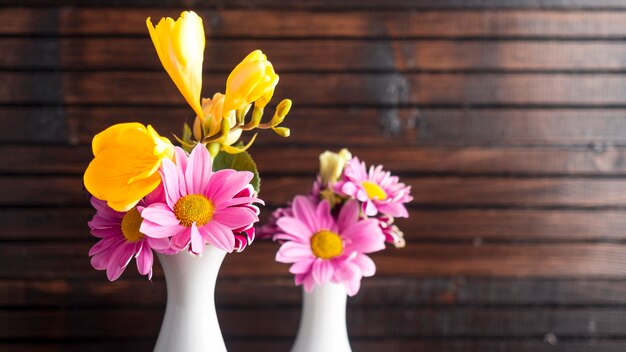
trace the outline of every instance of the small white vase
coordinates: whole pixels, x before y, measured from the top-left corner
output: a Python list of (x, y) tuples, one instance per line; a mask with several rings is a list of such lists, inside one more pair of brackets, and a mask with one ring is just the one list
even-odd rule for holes
[(221, 333), (215, 309), (214, 294), (215, 285), (220, 266), (225, 256), (226, 252), (207, 244), (201, 256), (194, 256), (185, 251), (174, 255), (157, 254), (165, 275), (167, 287), (167, 304), (164, 318), (154, 352), (225, 352), (226, 348)]
[(303, 292), (303, 305), (299, 328), (295, 342), (290, 352), (351, 352), (351, 348), (348, 336), (346, 322), (346, 311), (347, 295), (343, 284), (327, 283), (320, 286), (316, 285), (311, 293)]

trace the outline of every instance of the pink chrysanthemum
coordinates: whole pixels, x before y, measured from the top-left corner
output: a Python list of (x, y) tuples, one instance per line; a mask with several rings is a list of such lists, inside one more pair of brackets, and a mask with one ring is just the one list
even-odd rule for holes
[[(141, 214), (144, 219), (140, 230), (149, 237), (158, 238), (171, 237), (171, 248), (177, 252), (187, 248), (194, 254), (202, 253), (205, 245), (209, 244), (231, 253), (236, 247), (236, 237), (235, 232), (240, 233), (250, 228), (254, 222), (258, 221), (258, 208), (251, 203), (262, 203), (262, 201), (254, 196), (249, 184), (253, 177), (251, 172), (226, 169), (213, 172), (211, 156), (204, 145), (198, 144), (188, 157), (181, 148), (176, 147), (176, 165), (167, 159), (163, 161), (160, 171), (165, 191), (165, 202), (154, 203), (143, 209)], [(245, 235), (239, 238), (245, 237), (247, 242), (249, 236)]]
[(342, 179), (335, 184), (334, 188), (337, 193), (355, 198), (363, 203), (363, 211), (368, 216), (375, 216), (378, 212), (395, 217), (408, 217), (408, 213), (406, 207), (402, 204), (412, 201), (410, 194), (411, 188), (400, 182), (397, 176), (393, 176), (387, 171), (383, 171), (382, 165), (370, 167), (369, 173), (364, 162), (360, 162), (358, 158), (354, 157), (347, 164), (344, 170)]
[[(89, 251), (92, 266), (98, 270), (106, 270), (108, 279), (112, 281), (118, 279), (128, 265), (131, 259), (135, 257), (138, 270), (140, 274), (152, 277), (153, 256), (152, 249), (165, 252), (169, 247), (169, 240), (165, 238), (153, 238), (145, 236), (140, 230), (142, 219), (137, 207), (133, 208), (125, 213), (116, 211), (110, 208), (106, 202), (92, 197), (90, 202), (97, 211), (92, 220), (88, 223), (92, 234), (101, 239)], [(159, 188), (151, 195), (147, 196), (145, 200), (140, 203), (140, 207), (158, 198)]]
[(285, 263), (293, 263), (289, 270), (296, 275), (295, 280), (296, 285), (304, 285), (306, 292), (311, 292), (315, 284), (321, 285), (327, 282), (342, 283), (351, 297), (359, 291), (361, 278), (375, 275), (375, 264), (366, 254), (384, 249), (385, 238), (376, 219), (359, 219), (359, 204), (353, 200), (346, 202), (341, 209), (336, 220), (331, 214), (329, 203), (324, 200), (316, 204), (315, 200), (302, 196), (296, 196), (292, 206), (293, 216), (284, 216), (277, 220), (279, 230), (274, 240), (285, 241), (277, 252), (276, 260)]

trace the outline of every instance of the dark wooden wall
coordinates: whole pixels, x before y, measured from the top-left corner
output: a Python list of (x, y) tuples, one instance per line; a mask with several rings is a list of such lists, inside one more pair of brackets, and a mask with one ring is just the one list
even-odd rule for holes
[[(87, 252), (94, 242), (85, 224), (93, 213), (80, 177), (90, 158), (90, 137), (112, 123), (135, 120), (154, 124), (160, 132), (177, 131), (191, 112), (159, 64), (145, 27), (145, 17), (177, 16), (181, 9), (195, 8), (204, 19), (207, 35), (204, 96), (223, 88), (229, 69), (253, 48), (266, 52), (282, 77), (276, 98), (289, 97), (296, 103), (286, 124), (293, 129), (289, 140), (263, 134), (252, 151), (264, 176), (262, 196), (272, 208), (309, 189), (317, 164), (317, 154), (328, 148), (348, 147), (369, 163), (383, 163), (413, 186), (415, 200), (411, 206), (411, 220), (401, 222), (408, 240), (407, 248), (375, 254), (379, 275), (365, 280), (361, 293), (349, 302), (348, 321), (355, 351), (503, 352), (626, 351), (626, 23), (626, 1), (614, 0), (385, 0), (312, 1), (236, 0), (225, 1), (163, 0), (153, 7), (148, 0), (113, 1), (1, 0), (0, 19), (0, 351), (150, 351), (156, 338), (164, 310), (165, 288), (160, 268), (151, 284), (131, 267), (119, 282), (111, 283), (90, 267)], [(257, 242), (242, 255), (228, 255), (217, 287), (220, 321), (231, 351), (286, 351), (293, 339), (299, 316), (300, 290), (293, 287), (286, 265), (273, 263), (276, 244)]]

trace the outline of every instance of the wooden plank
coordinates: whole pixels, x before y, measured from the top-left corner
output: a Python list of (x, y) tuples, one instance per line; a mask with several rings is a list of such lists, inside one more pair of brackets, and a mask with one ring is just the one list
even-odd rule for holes
[[(626, 278), (626, 246), (619, 244), (600, 243), (586, 244), (484, 244), (480, 245), (464, 244), (426, 244), (410, 243), (405, 249), (399, 250), (392, 249), (383, 253), (374, 254), (373, 258), (377, 264), (378, 274), (384, 276), (402, 275), (412, 277), (445, 276), (465, 275), (469, 276), (528, 277)], [(4, 243), (0, 249), (0, 278), (12, 279), (19, 278), (39, 279), (98, 278), (106, 279), (104, 273), (91, 269), (87, 255), (91, 243), (32, 243)], [(261, 277), (288, 275), (288, 266), (273, 261), (278, 244), (258, 242), (244, 254), (235, 254), (228, 256), (221, 272), (222, 277), (238, 277), (250, 275), (250, 268), (255, 268), (254, 275)], [(136, 277), (135, 268), (129, 267), (124, 277)], [(157, 269), (157, 278), (161, 275)]]
[[(292, 40), (230, 40), (212, 40), (204, 58), (204, 70), (229, 72), (247, 52), (260, 48), (267, 54), (276, 68), (283, 72), (312, 71), (369, 71), (390, 70), (399, 71), (422, 70), (557, 70), (561, 71), (622, 70), (626, 67), (626, 43), (610, 41), (494, 41), (476, 40), (462, 41), (440, 40), (338, 40), (334, 39)], [(0, 68), (7, 69), (116, 70), (162, 70), (149, 38), (116, 38), (0, 38), (0, 46), (6, 49), (6, 54), (0, 57)]]
[[(626, 97), (626, 81), (623, 74), (596, 74), (592, 75), (562, 74), (427, 73), (400, 74), (376, 73), (361, 74), (343, 73), (295, 73), (281, 75), (281, 83), (276, 93), (276, 101), (288, 97), (305, 106), (320, 105), (346, 106), (399, 105), (450, 105), (455, 106), (471, 104), (480, 105), (578, 105), (589, 106), (622, 105)], [(56, 73), (28, 73), (2, 72), (0, 76), (0, 104), (30, 103), (103, 104), (135, 104), (159, 106), (182, 103), (183, 99), (165, 73), (157, 72), (88, 72)], [(222, 91), (227, 73), (205, 74), (205, 92)], [(63, 91), (59, 89), (59, 79), (63, 84)]]
[[(603, 340), (595, 338), (588, 340), (576, 341), (559, 339), (553, 344), (547, 342), (540, 338), (528, 339), (493, 339), (487, 340), (446, 338), (444, 341), (424, 339), (398, 339), (388, 338), (375, 340), (351, 338), (350, 341), (353, 348), (358, 351), (369, 352), (392, 351), (423, 351), (468, 352), (572, 352), (623, 352), (626, 344), (623, 340)], [(152, 338), (110, 341), (111, 339), (84, 341), (51, 342), (39, 343), (30, 341), (26, 342), (0, 342), (0, 350), (7, 352), (76, 352), (89, 351), (96, 352), (115, 351), (125, 349), (137, 351), (147, 351), (153, 348), (156, 340), (156, 336)], [(244, 339), (231, 339), (225, 342), (229, 351), (254, 351), (261, 352), (286, 351), (291, 347), (292, 341), (288, 339), (248, 338)]]
[[(544, 11), (540, 10), (472, 11), (343, 11), (339, 12), (319, 11), (312, 13), (308, 11), (289, 10), (289, 15), (285, 17), (285, 12), (259, 9), (249, 10), (197, 10), (200, 16), (204, 18), (206, 34), (210, 37), (279, 37), (283, 38), (304, 37), (499, 37), (552, 37), (575, 38), (622, 38), (626, 33), (626, 14), (619, 11)], [(122, 11), (112, 8), (92, 9), (88, 8), (32, 9), (19, 8), (4, 8), (0, 15), (0, 22), (7, 24), (0, 29), (0, 34), (21, 35), (59, 34), (68, 35), (82, 35), (89, 34), (112, 35), (127, 34), (148, 36), (144, 20), (151, 16), (154, 20), (164, 16), (176, 16), (179, 10), (171, 9), (126, 9)], [(261, 20), (250, 21), (251, 16)]]
[[(622, 280), (584, 279), (516, 279), (460, 277), (441, 278), (376, 277), (363, 279), (361, 291), (349, 301), (349, 307), (388, 306), (491, 306), (495, 307), (526, 306), (551, 306), (556, 305), (572, 307), (586, 305), (623, 305), (626, 301), (626, 283)], [(150, 282), (140, 277), (134, 278), (129, 275), (123, 279), (112, 283), (100, 276), (91, 280), (62, 279), (40, 280), (0, 280), (0, 307), (101, 307), (105, 306), (126, 307), (161, 307), (166, 299), (165, 281), (159, 277)], [(301, 303), (301, 289), (294, 286), (292, 277), (246, 277), (242, 278), (220, 278), (216, 290), (216, 304), (220, 307), (273, 307), (277, 308), (298, 307)]]
[(460, 240), (481, 242), (498, 241), (578, 241), (621, 240), (626, 238), (625, 220), (623, 211), (554, 210), (527, 210), (499, 209), (495, 210), (473, 209), (441, 210), (410, 209), (410, 219), (397, 219), (396, 224), (402, 229), (409, 240)]
[[(291, 137), (285, 140), (270, 132), (261, 133), (256, 145), (280, 145), (281, 149), (298, 144), (317, 145), (321, 148), (362, 147), (375, 145), (388, 147), (399, 146), (484, 146), (488, 149), (468, 149), (459, 154), (455, 148), (415, 154), (414, 150), (405, 150), (402, 155), (408, 158), (420, 159), (434, 157), (431, 163), (441, 163), (443, 168), (483, 169), (499, 158), (512, 169), (541, 168), (575, 168), (578, 163), (588, 164), (590, 169), (608, 170), (621, 168), (621, 149), (612, 149), (611, 144), (624, 145), (626, 140), (626, 109), (526, 109), (474, 108), (460, 109), (438, 108), (401, 109), (300, 107), (297, 102), (284, 124), (292, 129)], [(171, 138), (171, 133), (180, 133), (183, 123), (192, 119), (191, 110), (185, 106), (175, 107), (72, 107), (58, 108), (0, 107), (0, 138), (4, 143), (23, 144), (89, 144), (94, 135), (115, 123), (135, 121), (153, 125), (161, 134)], [(582, 148), (581, 161), (564, 156), (552, 157), (550, 153), (562, 153), (557, 149), (545, 155), (543, 149), (523, 150), (508, 149), (503, 151), (489, 149), (495, 146), (528, 146), (577, 145), (591, 148)], [(333, 126), (324, 130), (324, 139), (320, 140), (320, 126)], [(537, 158), (542, 159), (543, 166), (532, 166)], [(477, 158), (468, 163), (456, 159)], [(528, 158), (518, 158), (520, 154), (530, 153)], [(293, 153), (294, 148), (283, 153)], [(267, 115), (273, 114), (269, 107)]]
[[(521, 207), (626, 207), (626, 196), (622, 191), (626, 186), (626, 180), (617, 178), (519, 178), (497, 177), (466, 177), (446, 176), (444, 177), (404, 177), (402, 181), (412, 187), (413, 205), (424, 206), (455, 207), (482, 206)], [(82, 178), (71, 176), (49, 176), (45, 178), (33, 176), (0, 176), (0, 206), (88, 206), (89, 194), (83, 189)], [(281, 206), (298, 194), (303, 194), (311, 188), (313, 176), (305, 177), (287, 176), (283, 177), (265, 177), (261, 196), (269, 206)]]
[[(458, 241), (466, 243), (471, 242), (536, 242), (613, 241), (626, 239), (626, 219), (625, 212), (621, 210), (592, 211), (584, 210), (540, 210), (508, 209), (449, 209), (445, 210), (409, 209), (410, 219), (397, 219), (397, 224), (404, 232), (408, 241)], [(25, 209), (3, 209), (0, 213), (0, 221), (3, 225), (3, 230), (0, 234), (0, 241), (63, 240), (86, 240), (91, 238), (88, 234), (87, 223), (95, 212), (90, 207), (67, 209), (45, 208)], [(267, 220), (271, 209), (263, 208), (260, 217), (261, 224)]]
[[(162, 0), (158, 2), (158, 7), (182, 7), (223, 8), (274, 8), (279, 9), (334, 10), (357, 9), (363, 10), (390, 9), (492, 9), (534, 9), (538, 8), (557, 9), (624, 9), (626, 5), (620, 0), (598, 0), (591, 2), (587, 0), (519, 0), (515, 2), (503, 0), (442, 0), (435, 2), (427, 0), (394, 0), (383, 3), (373, 0), (358, 1), (352, 0), (338, 2), (330, 0), (317, 1), (303, 0), (292, 0), (279, 5), (269, 0), (237, 0), (226, 3), (220, 1), (182, 0)], [(73, 0), (69, 1), (51, 0), (2, 0), (3, 5), (14, 5), (35, 7), (40, 6), (75, 6), (108, 7), (114, 6), (125, 7), (145, 7), (154, 6), (151, 2), (144, 0), (128, 0), (124, 1), (118, 0), (109, 1), (97, 0)]]
[[(566, 175), (578, 176), (611, 175), (620, 176), (626, 174), (626, 166), (622, 161), (626, 156), (626, 149), (622, 147), (599, 147), (598, 151), (588, 147), (532, 147), (528, 148), (488, 147), (417, 147), (405, 148), (389, 146), (385, 147), (352, 147), (346, 142), (351, 152), (369, 165), (382, 164), (394, 173), (409, 174), (486, 175)], [(29, 145), (9, 145), (0, 147), (0, 173), (39, 174), (72, 174), (81, 175), (93, 157), (89, 146)], [(314, 176), (319, 170), (318, 155), (325, 150), (338, 150), (327, 146), (311, 147), (292, 147), (297, 136), (292, 139), (284, 140), (285, 146), (280, 146), (279, 141), (273, 146), (268, 145), (270, 138), (258, 142), (253, 149), (252, 154), (262, 174), (283, 175), (297, 174)]]
[[(547, 308), (440, 308), (421, 307), (414, 309), (369, 307), (365, 309), (353, 308), (347, 314), (349, 335), (353, 338), (390, 338), (445, 337), (449, 336), (462, 337), (479, 336), (502, 337), (539, 337), (549, 333), (564, 337), (584, 337), (623, 336), (623, 329), (620, 323), (626, 318), (626, 310), (622, 308), (573, 308), (569, 309)], [(146, 309), (129, 308), (119, 309), (107, 307), (100, 309), (44, 310), (0, 310), (0, 320), (12, 323), (0, 332), (0, 338), (94, 338), (129, 337), (154, 338), (159, 330), (164, 308)], [(293, 338), (296, 332), (300, 307), (281, 309), (268, 308), (248, 309), (218, 309), (222, 331), (226, 339), (244, 337), (269, 338), (274, 337)]]
[[(412, 351), (471, 352), (530, 352), (594, 352), (598, 351), (609, 352), (622, 352), (626, 347), (626, 342), (620, 339), (600, 340), (595, 338), (588, 340), (568, 340), (559, 339), (553, 344), (547, 342), (540, 338), (530, 339), (493, 339), (489, 340), (465, 339), (455, 339), (447, 338), (443, 340), (434, 339), (387, 339), (379, 340), (351, 338), (351, 345), (356, 350), (365, 352), (396, 351), (406, 350)], [(102, 352), (114, 350), (121, 348), (139, 351), (147, 351), (152, 349), (156, 340), (156, 335), (152, 338), (111, 341), (107, 339), (86, 341), (88, 342), (71, 340), (64, 342), (39, 343), (33, 342), (0, 342), (0, 350), (7, 352), (21, 352), (26, 350), (32, 352), (82, 352), (88, 350), (92, 352)], [(292, 343), (289, 339), (248, 338), (244, 339), (228, 339), (227, 346), (229, 351), (248, 351), (263, 352), (286, 351), (291, 347)]]

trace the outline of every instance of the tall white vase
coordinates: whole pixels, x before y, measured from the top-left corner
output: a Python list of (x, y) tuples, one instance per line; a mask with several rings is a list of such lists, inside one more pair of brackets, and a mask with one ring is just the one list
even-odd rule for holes
[(346, 311), (347, 295), (344, 286), (340, 284), (331, 283), (327, 283), (321, 286), (315, 286), (313, 292), (309, 293), (303, 291), (303, 305), (301, 318), (296, 340), (290, 352), (351, 352), (346, 323)]
[(214, 294), (215, 285), (219, 269), (226, 253), (208, 244), (201, 256), (194, 256), (185, 251), (174, 255), (157, 254), (164, 271), (167, 285), (167, 304), (164, 318), (154, 352), (225, 352), (226, 348), (221, 333), (215, 309)]

